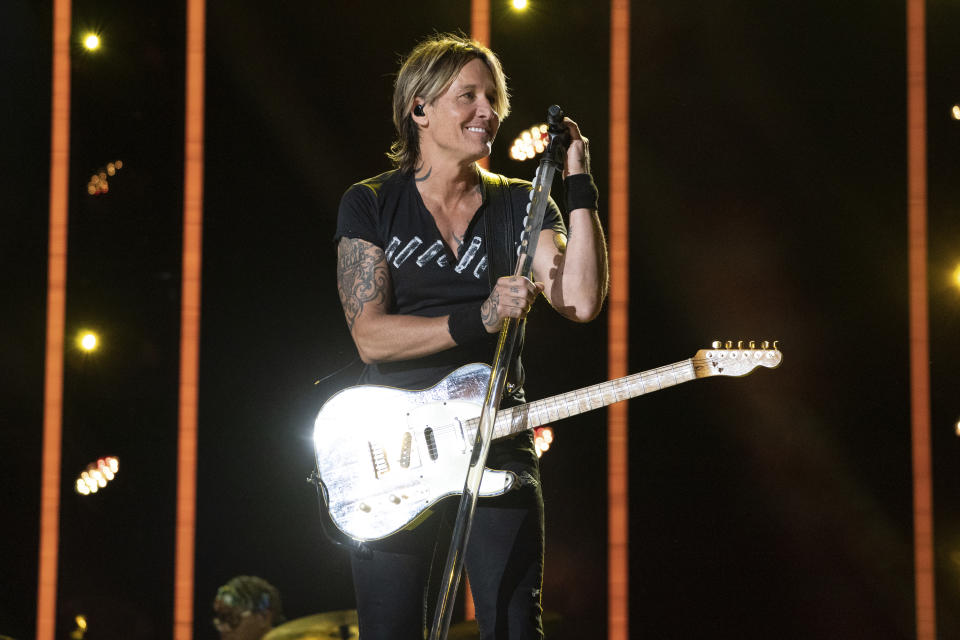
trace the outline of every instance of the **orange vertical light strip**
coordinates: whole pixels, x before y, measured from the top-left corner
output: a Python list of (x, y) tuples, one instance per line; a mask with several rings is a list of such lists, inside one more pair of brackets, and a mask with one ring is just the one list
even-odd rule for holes
[(489, 0), (471, 0), (471, 38), (482, 45), (490, 47), (490, 4)]
[[(483, 45), (489, 47), (490, 45), (490, 0), (471, 0), (471, 38)], [(484, 169), (489, 169), (489, 158), (483, 158), (476, 163)], [(472, 619), (472, 599), (469, 606), (470, 608), (470, 617), (467, 619)]]
[[(629, 282), (629, 169), (628, 155), (629, 133), (629, 27), (630, 23), (629, 0), (611, 0), (610, 60), (610, 122), (609, 141), (610, 153), (609, 170), (610, 176), (609, 199), (610, 295), (608, 318), (608, 378), (613, 380), (628, 374)], [(628, 403), (616, 403), (608, 411), (608, 639), (613, 640), (627, 640), (629, 636), (629, 552), (628, 453)]]
[[(489, 47), (490, 43), (490, 5), (489, 0), (471, 0), (471, 38), (479, 43)], [(468, 579), (464, 576), (465, 589), (464, 614), (466, 620), (475, 620), (475, 608), (472, 595), (472, 590)], [(483, 158), (476, 163), (484, 169), (489, 169), (489, 158)]]
[(932, 640), (936, 637), (931, 466), (928, 306), (927, 287), (927, 214), (925, 20), (924, 0), (907, 0), (908, 186), (909, 335), (910, 340), (912, 451), (914, 497), (914, 535), (916, 624), (918, 640)]
[(203, 214), (203, 172), (205, 49), (205, 0), (187, 0), (185, 156), (182, 280), (179, 406), (179, 429), (175, 566), (174, 640), (191, 640), (193, 623), (196, 497), (197, 425), (201, 283), (202, 222)]
[(55, 631), (57, 591), (63, 392), (63, 379), (68, 213), (69, 122), (70, 118), (70, 58), (71, 0), (55, 0), (53, 8), (53, 48), (49, 236), (43, 435), (37, 613), (36, 636), (37, 640), (53, 640)]

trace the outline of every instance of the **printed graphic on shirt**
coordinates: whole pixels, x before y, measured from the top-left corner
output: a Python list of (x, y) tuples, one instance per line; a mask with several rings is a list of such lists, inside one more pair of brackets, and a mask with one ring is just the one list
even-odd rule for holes
[[(386, 260), (398, 269), (410, 259), (414, 258), (413, 262), (418, 268), (422, 268), (433, 262), (440, 268), (445, 268), (450, 264), (447, 255), (443, 250), (442, 240), (437, 240), (418, 253), (424, 242), (419, 236), (415, 236), (405, 243), (398, 236), (393, 236), (385, 251)], [(463, 255), (453, 268), (456, 273), (461, 274), (472, 268), (473, 277), (479, 279), (485, 271), (487, 266), (487, 255), (480, 255), (477, 260), (482, 244), (482, 238), (474, 235)]]

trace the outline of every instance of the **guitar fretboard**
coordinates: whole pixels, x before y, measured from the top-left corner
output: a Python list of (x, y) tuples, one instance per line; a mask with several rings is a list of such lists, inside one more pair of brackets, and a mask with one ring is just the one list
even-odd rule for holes
[[(551, 397), (498, 411), (492, 439), (501, 438), (548, 423), (554, 422), (672, 386), (693, 380), (696, 376), (692, 358), (683, 361)], [(468, 437), (475, 439), (479, 418), (473, 418), (465, 423)]]

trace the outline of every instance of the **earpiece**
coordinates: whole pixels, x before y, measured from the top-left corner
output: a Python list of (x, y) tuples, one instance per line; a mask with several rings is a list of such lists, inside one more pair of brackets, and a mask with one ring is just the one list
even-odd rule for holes
[(418, 104), (414, 107), (413, 111), (414, 115), (419, 116), (421, 117), (425, 115), (424, 110), (423, 104)]

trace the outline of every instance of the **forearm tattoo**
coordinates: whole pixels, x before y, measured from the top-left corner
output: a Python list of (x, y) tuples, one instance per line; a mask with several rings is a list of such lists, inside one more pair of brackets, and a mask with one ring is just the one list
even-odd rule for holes
[(499, 293), (495, 290), (491, 295), (481, 306), (481, 318), (484, 325), (488, 327), (494, 327), (498, 324), (497, 309), (499, 301)]
[(348, 325), (351, 330), (356, 320), (361, 314), (365, 305), (371, 302), (386, 305), (389, 285), (388, 266), (382, 250), (366, 241), (349, 238), (341, 238), (338, 248), (338, 292)]

